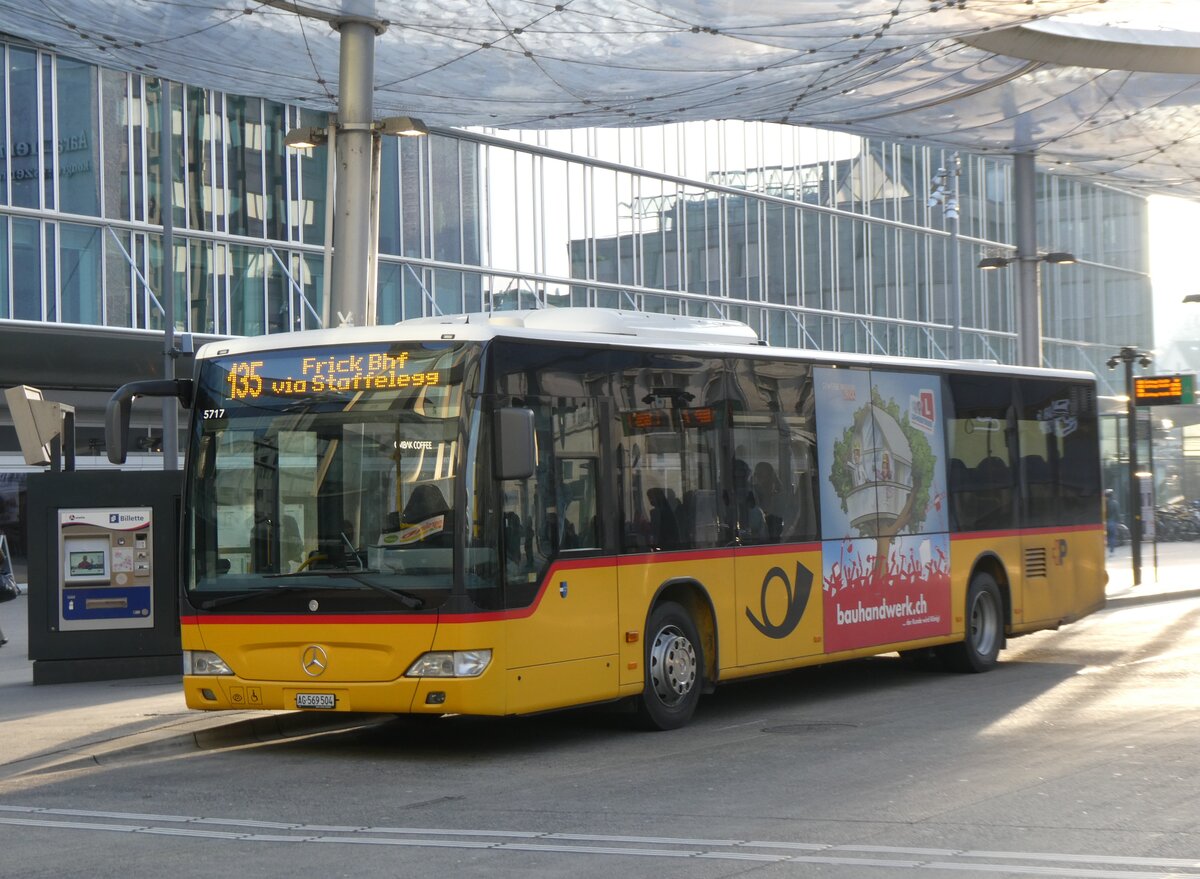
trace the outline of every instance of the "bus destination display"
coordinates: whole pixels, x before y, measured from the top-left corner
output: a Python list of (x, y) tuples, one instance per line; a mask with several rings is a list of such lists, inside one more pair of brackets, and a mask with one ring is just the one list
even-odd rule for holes
[(1170, 376), (1142, 376), (1134, 378), (1134, 403), (1138, 406), (1191, 404), (1195, 402), (1194, 384), (1195, 375), (1172, 375)]
[(305, 396), (318, 393), (346, 393), (414, 389), (441, 385), (441, 372), (425, 370), (427, 363), (410, 364), (408, 352), (367, 351), (360, 353), (339, 352), (332, 355), (291, 355), (280, 357), (232, 360), (224, 364), (227, 370), (225, 391), (227, 398), (234, 401), (255, 400), (265, 395), (277, 397)]

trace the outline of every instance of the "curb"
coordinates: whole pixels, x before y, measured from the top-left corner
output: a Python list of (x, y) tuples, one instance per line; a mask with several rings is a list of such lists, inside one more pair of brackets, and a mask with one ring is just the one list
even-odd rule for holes
[(1139, 606), (1167, 601), (1196, 598), (1200, 596), (1200, 588), (1169, 591), (1161, 591), (1144, 594), (1111, 596), (1107, 598), (1105, 609), (1109, 608)]
[[(153, 728), (91, 745), (69, 754), (59, 752), (32, 756), (0, 767), (0, 780), (32, 775), (42, 775), (122, 763), (133, 758), (150, 759), (196, 752), (234, 748), (333, 732), (346, 731), (389, 721), (394, 715), (340, 713), (336, 716), (311, 712), (294, 712), (249, 717), (231, 722), (227, 715), (209, 714), (199, 718)], [(180, 730), (178, 726), (202, 727)]]

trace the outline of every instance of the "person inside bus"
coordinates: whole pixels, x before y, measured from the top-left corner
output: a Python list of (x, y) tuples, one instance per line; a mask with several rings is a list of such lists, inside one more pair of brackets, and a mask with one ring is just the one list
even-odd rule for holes
[(772, 465), (764, 460), (755, 465), (752, 481), (753, 492), (763, 515), (765, 527), (765, 537), (768, 542), (779, 542), (781, 538), (786, 502), (785, 490)]
[(737, 538), (739, 542), (760, 542), (765, 535), (765, 519), (753, 489), (750, 466), (742, 459), (737, 457), (734, 462), (732, 473), (733, 481), (733, 512), (736, 518)]
[(647, 492), (647, 499), (651, 507), (650, 520), (653, 548), (660, 550), (670, 550), (679, 548), (679, 528), (675, 513), (669, 501), (666, 491), (660, 487), (652, 487)]

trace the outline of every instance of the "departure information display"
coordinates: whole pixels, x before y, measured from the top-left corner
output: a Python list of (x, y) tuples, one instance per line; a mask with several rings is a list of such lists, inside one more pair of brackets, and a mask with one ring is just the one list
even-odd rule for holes
[(1191, 404), (1195, 402), (1195, 394), (1194, 389), (1195, 375), (1172, 375), (1170, 376), (1143, 376), (1134, 378), (1134, 403), (1138, 406)]
[(235, 402), (252, 401), (265, 397), (307, 397), (315, 394), (418, 390), (444, 384), (447, 380), (442, 369), (433, 368), (445, 361), (447, 352), (418, 351), (414, 354), (404, 350), (360, 349), (320, 354), (310, 352), (263, 352), (248, 358), (231, 358), (218, 363), (226, 372), (222, 394), (226, 400)]

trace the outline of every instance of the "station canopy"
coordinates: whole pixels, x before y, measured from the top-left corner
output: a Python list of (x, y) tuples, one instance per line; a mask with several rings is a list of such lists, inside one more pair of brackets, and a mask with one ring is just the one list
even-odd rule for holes
[(332, 111), (339, 91), (339, 37), (333, 22), (346, 17), (375, 22), (375, 116), (411, 115), (431, 125), (534, 129), (645, 125), (709, 119), (763, 120), (989, 153), (1035, 152), (1041, 166), (1149, 193), (1200, 197), (1200, 1), (1182, 0), (488, 0), (0, 0), (0, 29), (46, 49), (104, 66)]

